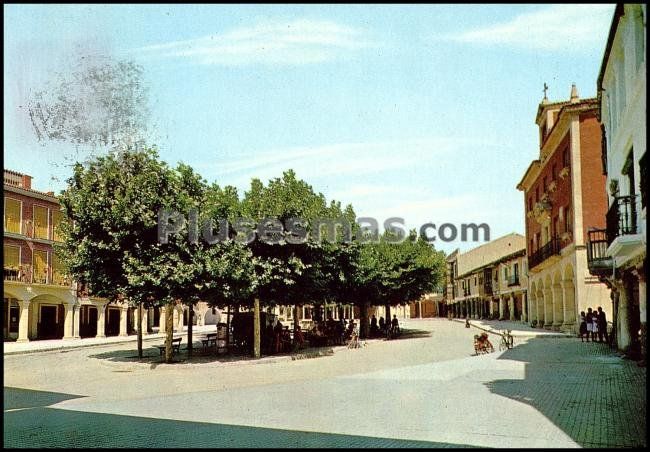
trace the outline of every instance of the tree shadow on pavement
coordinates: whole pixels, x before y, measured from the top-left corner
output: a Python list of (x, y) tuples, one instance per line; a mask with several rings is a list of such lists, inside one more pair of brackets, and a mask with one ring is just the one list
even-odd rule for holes
[[(10, 448), (27, 447), (32, 448), (55, 447), (82, 448), (166, 448), (173, 447), (212, 448), (321, 448), (325, 447), (340, 448), (419, 448), (470, 447), (465, 445), (433, 442), (314, 432), (297, 431), (223, 424), (195, 422), (76, 411), (51, 408), (36, 408), (5, 413), (3, 434), (4, 446)], [(215, 410), (225, 408), (215, 406)]]
[(623, 360), (604, 344), (583, 343), (572, 338), (533, 338), (503, 353), (498, 359), (525, 361), (525, 378), (521, 380), (515, 379), (495, 380), (485, 384), (491, 392), (532, 406), (562, 430), (577, 443), (584, 447), (641, 447), (646, 445), (646, 369), (637, 366), (635, 362)]
[[(197, 364), (217, 362), (222, 363), (255, 361), (259, 362), (270, 361), (274, 358), (288, 358), (292, 360), (314, 358), (333, 355), (333, 346), (313, 347), (307, 347), (289, 352), (273, 354), (262, 354), (261, 359), (255, 359), (249, 354), (238, 353), (237, 351), (230, 351), (229, 353), (219, 354), (213, 349), (205, 350), (200, 342), (194, 343), (192, 357), (188, 357), (188, 349), (181, 346), (180, 353), (174, 353), (172, 364), (181, 364), (186, 363)], [(138, 358), (137, 349), (121, 350), (115, 350), (88, 355), (92, 358), (120, 363), (136, 363), (151, 364), (152, 370), (164, 362), (164, 358), (157, 347), (144, 347), (142, 359)]]
[(33, 390), (11, 387), (4, 387), (4, 410), (22, 409), (26, 408), (43, 407), (55, 404), (66, 400), (84, 397), (86, 396), (53, 392)]

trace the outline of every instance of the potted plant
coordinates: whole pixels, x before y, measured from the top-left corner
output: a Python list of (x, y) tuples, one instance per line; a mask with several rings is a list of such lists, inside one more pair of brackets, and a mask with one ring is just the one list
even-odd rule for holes
[(616, 197), (619, 193), (619, 184), (618, 179), (611, 179), (609, 183), (609, 191), (611, 196)]
[(568, 166), (567, 166), (563, 168), (562, 168), (559, 173), (559, 176), (563, 179), (570, 174), (569, 173), (570, 170)]

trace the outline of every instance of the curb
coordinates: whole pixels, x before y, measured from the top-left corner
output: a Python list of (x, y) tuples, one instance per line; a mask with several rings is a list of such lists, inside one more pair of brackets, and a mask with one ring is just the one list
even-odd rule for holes
[[(514, 337), (525, 338), (533, 337), (540, 338), (570, 338), (574, 336), (568, 333), (552, 332), (553, 333), (536, 334), (533, 332), (529, 333), (521, 332), (517, 332), (512, 329), (510, 335)], [(480, 326), (470, 321), (470, 325), (473, 327), (489, 333), (497, 335), (502, 336), (502, 334), (499, 330), (495, 330), (489, 327)], [(465, 324), (465, 321), (460, 319), (451, 319), (454, 321), (460, 323)]]

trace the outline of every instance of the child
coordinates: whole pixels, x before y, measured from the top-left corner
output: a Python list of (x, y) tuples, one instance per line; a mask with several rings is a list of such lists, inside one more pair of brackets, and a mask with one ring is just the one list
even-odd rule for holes
[(587, 343), (589, 340), (589, 336), (588, 336), (586, 320), (585, 313), (586, 312), (582, 311), (580, 313), (580, 320), (579, 331), (581, 339), (581, 342), (584, 342), (584, 336), (588, 337), (587, 338)]

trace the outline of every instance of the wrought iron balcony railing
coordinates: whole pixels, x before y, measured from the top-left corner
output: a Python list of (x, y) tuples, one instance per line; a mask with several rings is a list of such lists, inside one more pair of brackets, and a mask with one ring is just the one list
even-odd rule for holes
[(20, 266), (4, 266), (3, 277), (4, 281), (11, 281), (29, 284), (47, 284), (70, 287), (71, 285), (71, 281), (69, 277), (49, 268), (43, 270), (39, 272), (35, 271), (30, 265), (22, 265)]
[(587, 262), (590, 273), (596, 275), (606, 272), (611, 272), (611, 267), (612, 259), (606, 255), (609, 244), (608, 239), (608, 231), (605, 229), (592, 229), (588, 231), (587, 252)]
[(606, 231), (607, 237), (607, 243), (608, 247), (618, 236), (632, 234), (636, 234), (636, 212), (635, 195), (615, 197), (606, 215), (606, 221), (607, 227)]
[(560, 254), (560, 242), (557, 237), (553, 237), (549, 242), (544, 245), (531, 255), (530, 255), (528, 259), (529, 263), (529, 268), (531, 269), (537, 266), (546, 260), (551, 256)]
[(512, 286), (518, 285), (520, 284), (519, 279), (519, 275), (517, 274), (512, 274), (514, 275), (509, 275), (507, 279), (507, 284), (509, 287)]

